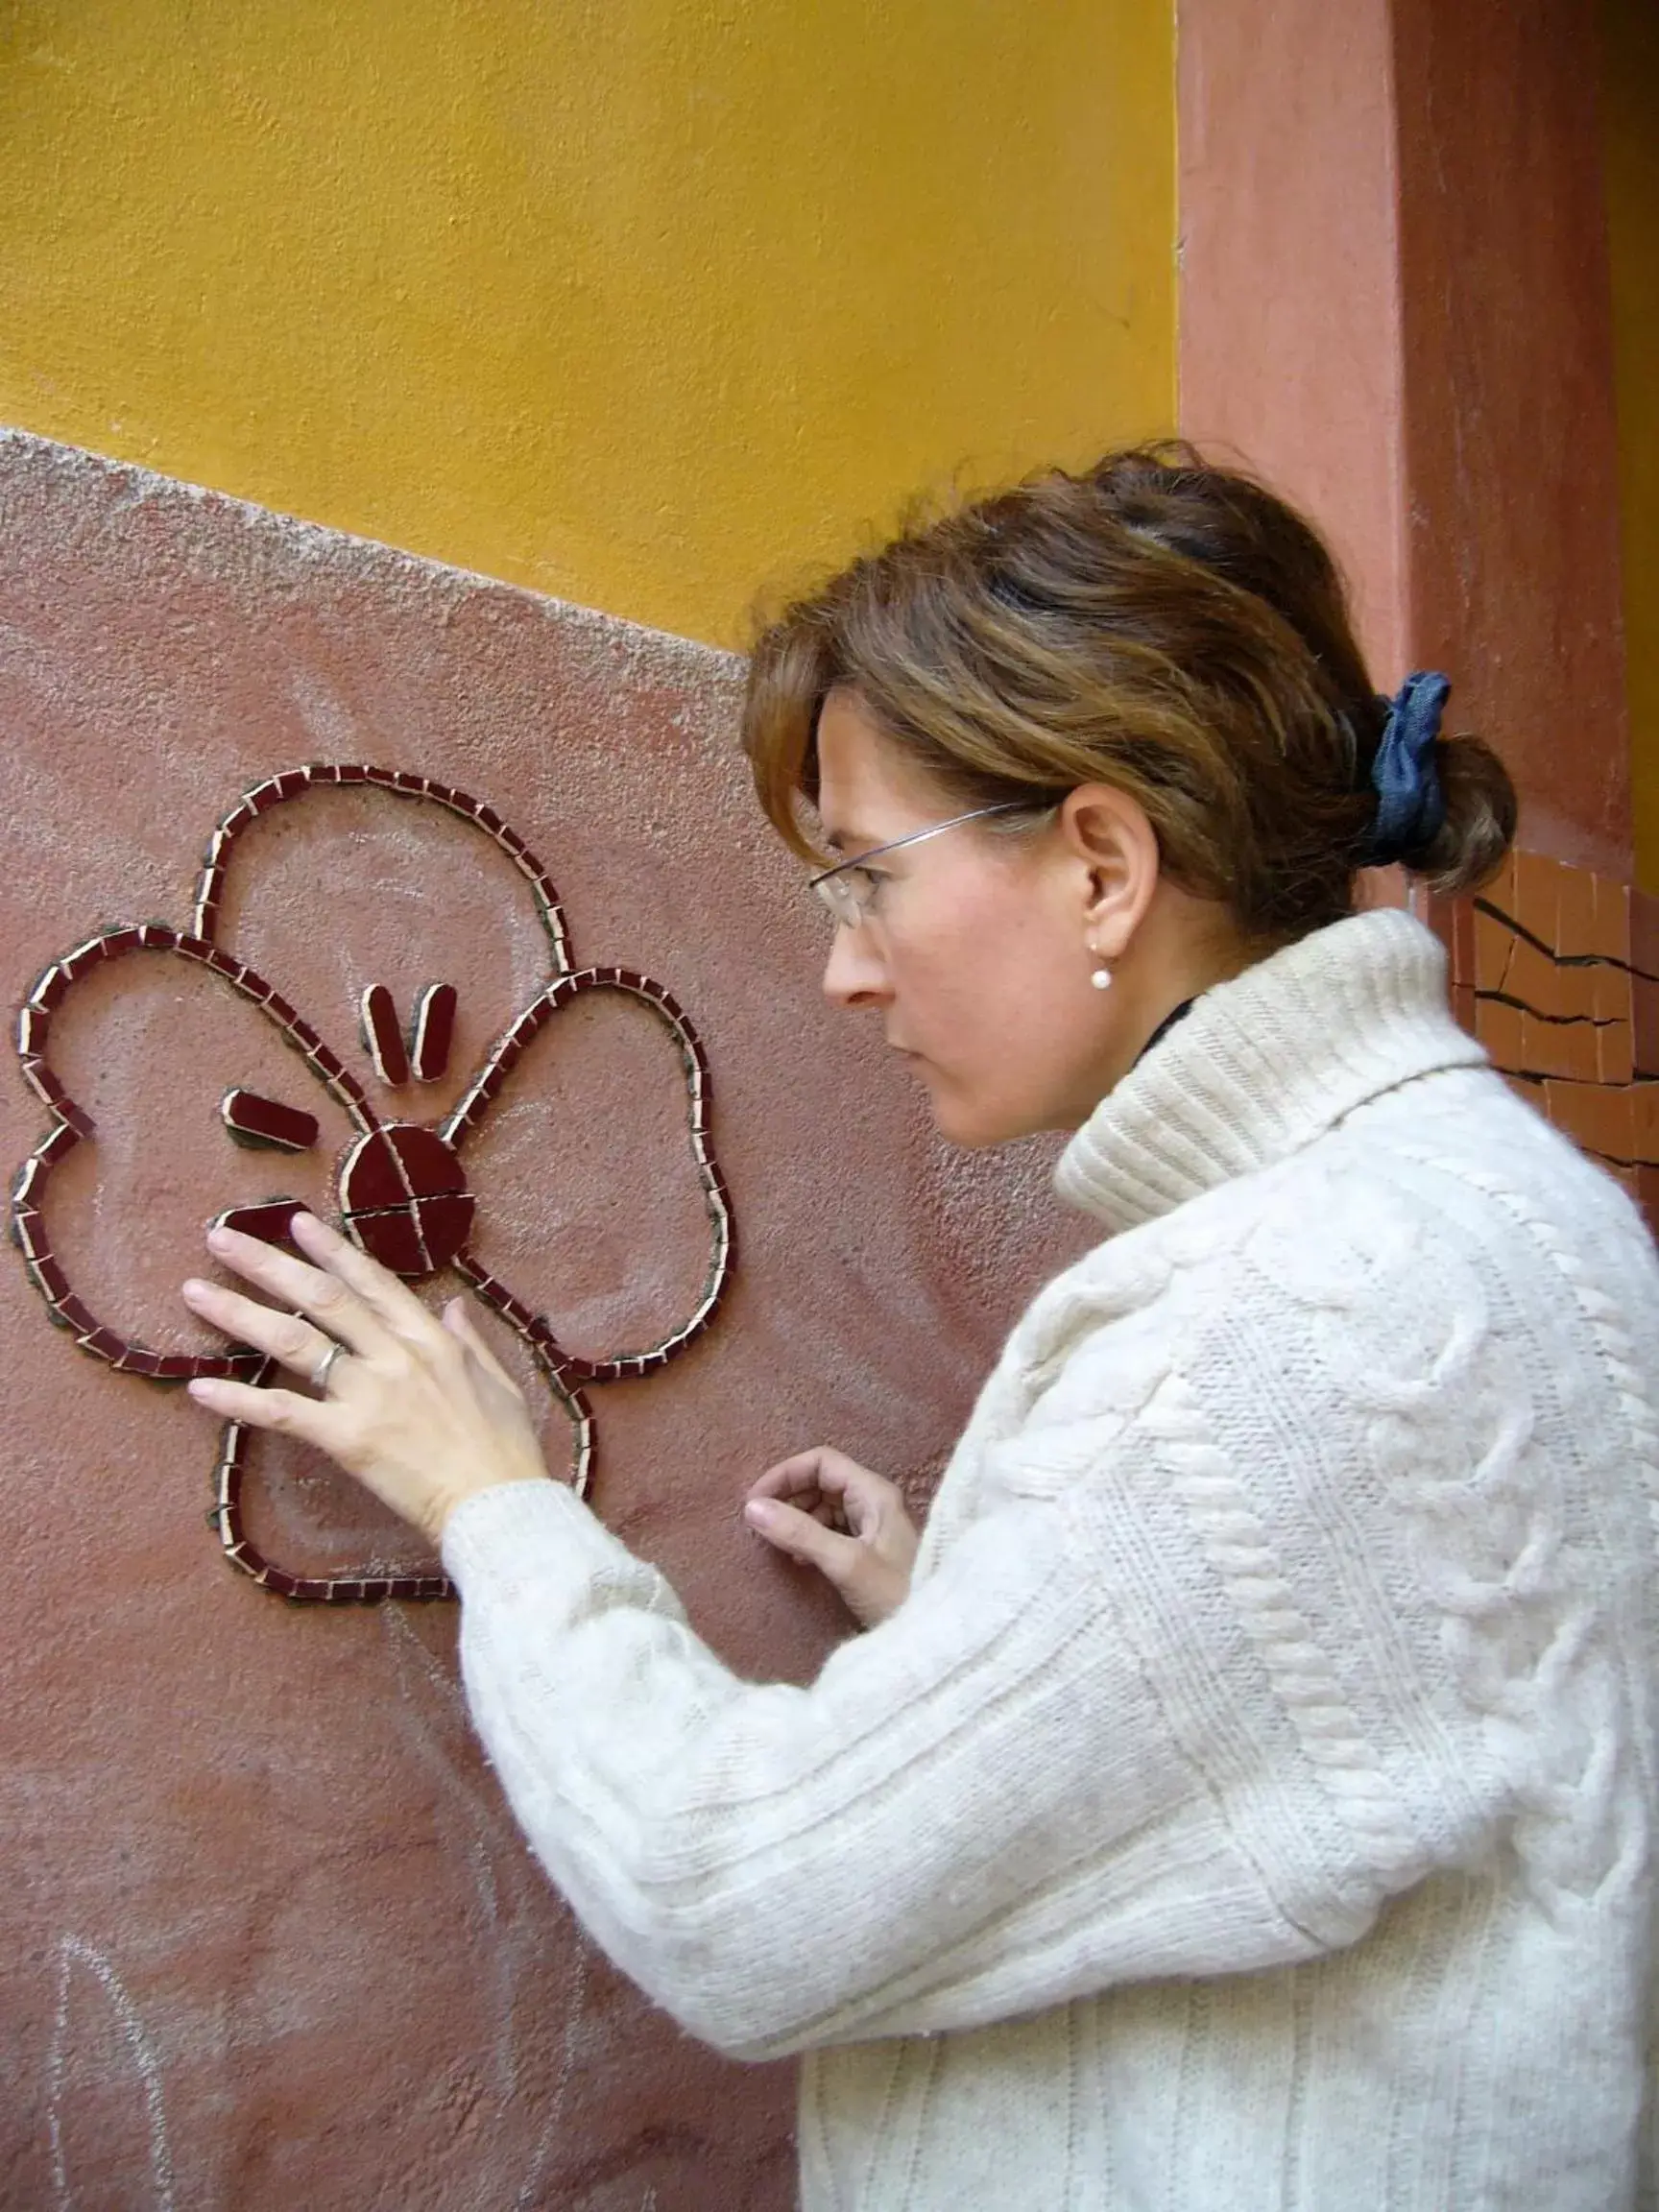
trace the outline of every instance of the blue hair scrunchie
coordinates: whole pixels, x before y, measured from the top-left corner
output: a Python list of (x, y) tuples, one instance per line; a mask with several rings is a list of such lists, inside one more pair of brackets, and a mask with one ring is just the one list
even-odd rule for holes
[(1428, 847), (1444, 823), (1447, 805), (1433, 756), (1444, 709), (1451, 688), (1450, 679), (1436, 671), (1417, 671), (1408, 676), (1393, 699), (1378, 698), (1387, 716), (1372, 767), (1372, 781), (1378, 795), (1377, 810), (1361, 859), (1361, 866), (1387, 866)]

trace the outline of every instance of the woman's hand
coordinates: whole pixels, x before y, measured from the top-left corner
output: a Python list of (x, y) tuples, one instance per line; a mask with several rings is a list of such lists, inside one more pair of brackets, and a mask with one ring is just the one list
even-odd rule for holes
[(324, 1397), (216, 1379), (192, 1381), (189, 1394), (216, 1413), (251, 1426), (295, 1435), (322, 1450), (437, 1545), (450, 1511), (472, 1493), (511, 1481), (547, 1478), (541, 1448), (523, 1395), (485, 1344), (458, 1300), (435, 1316), (400, 1281), (313, 1215), (296, 1214), (290, 1235), (312, 1265), (257, 1239), (222, 1228), (208, 1233), (212, 1256), (287, 1310), (202, 1279), (184, 1283), (183, 1297), (194, 1312), (234, 1339), (265, 1352), (309, 1384), (333, 1344), (345, 1347), (328, 1368)]
[(752, 1485), (744, 1509), (748, 1523), (778, 1550), (823, 1572), (863, 1626), (874, 1626), (893, 1613), (907, 1595), (919, 1540), (898, 1486), (832, 1449), (815, 1447), (773, 1466)]

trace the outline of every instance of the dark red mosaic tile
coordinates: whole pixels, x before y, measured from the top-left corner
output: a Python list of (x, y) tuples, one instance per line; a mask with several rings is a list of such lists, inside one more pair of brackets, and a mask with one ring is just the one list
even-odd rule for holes
[(156, 1355), (155, 1379), (174, 1382), (195, 1380), (221, 1369), (226, 1362), (211, 1355), (194, 1355), (176, 1353)]
[(451, 1264), (471, 1233), (476, 1208), (475, 1198), (469, 1191), (458, 1194), (421, 1199), (415, 1203), (415, 1213), (429, 1269), (435, 1273)]
[(95, 938), (84, 942), (70, 952), (60, 964), (64, 975), (69, 981), (77, 980), (101, 963), (104, 957), (103, 939)]
[(426, 986), (416, 1002), (410, 1058), (416, 1080), (426, 1083), (438, 1080), (447, 1071), (452, 1046), (459, 998), (453, 984), (443, 983)]
[(20, 1205), (34, 1205), (43, 1190), (48, 1175), (37, 1156), (31, 1156), (18, 1172), (13, 1188), (13, 1203)]
[(123, 1358), (129, 1350), (128, 1342), (115, 1332), (106, 1327), (98, 1327), (82, 1335), (79, 1340), (83, 1348), (113, 1365)]
[(374, 1070), (381, 1081), (394, 1089), (407, 1084), (410, 1072), (407, 1052), (392, 993), (384, 984), (371, 984), (361, 995), (360, 1015), (363, 1038)]
[(399, 1123), (391, 1125), (385, 1133), (398, 1162), (410, 1195), (421, 1199), (462, 1193), (467, 1190), (466, 1172), (451, 1147), (432, 1129), (417, 1123)]
[(284, 1198), (252, 1205), (234, 1207), (213, 1217), (210, 1227), (225, 1227), (276, 1246), (289, 1242), (293, 1218), (297, 1213), (308, 1210), (300, 1199)]
[(10, 1224), (11, 1238), (27, 1259), (37, 1261), (50, 1255), (51, 1247), (43, 1217), (38, 1212), (26, 1206), (14, 1204)]
[(352, 1240), (383, 1266), (405, 1280), (419, 1280), (430, 1272), (412, 1206), (394, 1212), (345, 1214), (345, 1229)]
[(345, 1211), (371, 1212), (400, 1206), (411, 1196), (387, 1131), (377, 1129), (357, 1140), (347, 1153), (339, 1177), (341, 1202)]
[(55, 1301), (54, 1310), (62, 1325), (80, 1335), (89, 1334), (100, 1326), (95, 1316), (80, 1297), (70, 1290)]
[(320, 1123), (316, 1116), (240, 1087), (228, 1092), (221, 1103), (221, 1115), (232, 1138), (244, 1144), (291, 1152), (314, 1148), (320, 1138)]
[(21, 1061), (21, 1074), (44, 1104), (56, 1110), (68, 1096), (48, 1063), (38, 1056), (28, 1056)]

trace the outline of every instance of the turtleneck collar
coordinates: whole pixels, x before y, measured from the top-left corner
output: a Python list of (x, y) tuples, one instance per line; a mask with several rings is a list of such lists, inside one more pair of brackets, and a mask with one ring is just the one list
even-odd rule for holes
[(1114, 1233), (1155, 1218), (1224, 1181), (1264, 1167), (1304, 1148), (1370, 1098), (1435, 1070), (1483, 1064), (1485, 1051), (1457, 1026), (1447, 1004), (1445, 955), (1428, 927), (1401, 909), (1380, 909), (1353, 916), (1305, 937), (1198, 998), (1183, 1020), (1117, 1086), (1067, 1145), (1054, 1173), (1060, 1197), (1101, 1220)]

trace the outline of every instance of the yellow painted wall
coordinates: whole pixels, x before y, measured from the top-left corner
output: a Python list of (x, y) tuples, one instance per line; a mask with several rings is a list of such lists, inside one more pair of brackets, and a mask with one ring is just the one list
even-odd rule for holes
[(0, 420), (700, 637), (733, 639), (757, 585), (844, 552), (919, 486), (1066, 457), (1173, 424), (1173, 0), (0, 0)]
[(1619, 393), (1623, 541), (1637, 880), (1649, 892), (1659, 893), (1659, 10), (1652, 0), (1603, 0), (1604, 123)]

